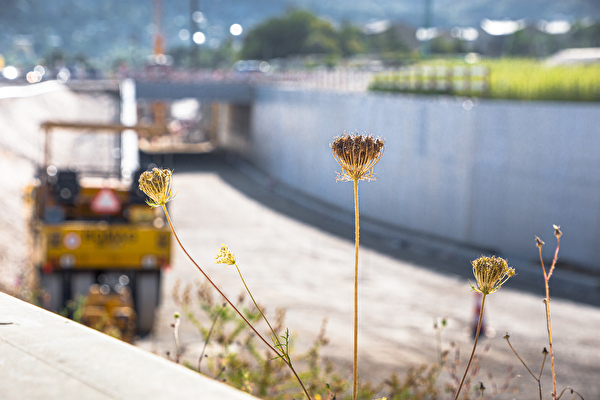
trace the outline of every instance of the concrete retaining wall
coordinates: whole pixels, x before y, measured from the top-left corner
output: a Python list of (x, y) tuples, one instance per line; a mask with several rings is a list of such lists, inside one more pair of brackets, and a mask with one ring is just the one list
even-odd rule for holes
[(233, 400), (257, 400), (256, 398), (217, 381), (192, 371), (182, 366), (47, 311), (0, 292), (0, 398), (4, 400), (34, 400), (51, 399), (72, 400), (87, 399), (92, 400), (133, 399), (156, 400), (171, 399), (210, 400), (214, 399)]
[(420, 232), (495, 251), (504, 255), (534, 260), (538, 257), (533, 237), (537, 235), (547, 242), (548, 257), (555, 245), (552, 224), (561, 225), (564, 233), (561, 251), (563, 259), (600, 271), (600, 105), (578, 103), (500, 101), (402, 95), (289, 91), (266, 87), (256, 88), (251, 118), (251, 140), (244, 155), (258, 167), (284, 183), (332, 204), (352, 211), (352, 183), (335, 182), (335, 172), (340, 170), (328, 149), (333, 137), (345, 131), (365, 131), (386, 139), (386, 153), (374, 171), (380, 176), (376, 182), (360, 182), (361, 215)]

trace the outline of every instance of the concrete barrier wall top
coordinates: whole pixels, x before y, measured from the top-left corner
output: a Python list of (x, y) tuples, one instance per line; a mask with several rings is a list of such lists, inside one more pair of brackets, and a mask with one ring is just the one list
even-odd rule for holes
[(250, 104), (253, 94), (253, 88), (251, 84), (247, 83), (217, 82), (189, 83), (147, 82), (138, 81), (136, 84), (136, 96), (138, 99), (157, 100), (170, 100), (186, 98), (196, 98), (200, 100), (205, 100), (220, 101), (239, 104)]
[(155, 355), (5, 294), (0, 292), (0, 397), (4, 400), (16, 400), (59, 399), (63, 400), (130, 399), (156, 400), (161, 399), (199, 399), (252, 400), (256, 398)]
[(534, 260), (538, 257), (533, 238), (537, 235), (553, 246), (553, 224), (561, 225), (564, 232), (561, 249), (562, 259), (600, 270), (600, 145), (600, 105), (579, 103), (470, 100), (462, 98), (368, 93), (360, 94), (294, 91), (259, 86), (256, 90), (253, 109), (250, 146), (246, 155), (253, 163), (279, 180), (310, 195), (352, 211), (352, 183), (335, 182), (335, 171), (341, 170), (332, 157), (329, 146), (334, 136), (355, 131), (371, 133), (386, 140), (385, 154), (375, 169), (379, 180), (360, 184), (361, 215), (420, 232), (487, 249), (504, 255)]

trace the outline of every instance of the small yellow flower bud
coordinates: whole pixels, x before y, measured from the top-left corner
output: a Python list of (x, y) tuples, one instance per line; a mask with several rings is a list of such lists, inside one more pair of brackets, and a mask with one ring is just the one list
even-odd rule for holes
[(216, 256), (214, 257), (215, 259), (214, 263), (217, 264), (222, 264), (233, 265), (237, 262), (236, 261), (234, 254), (230, 251), (227, 245), (223, 244), (222, 244)]
[(553, 226), (554, 230), (555, 228), (555, 236), (558, 238), (560, 238), (562, 234), (562, 232), (560, 230), (560, 226), (554, 225)]

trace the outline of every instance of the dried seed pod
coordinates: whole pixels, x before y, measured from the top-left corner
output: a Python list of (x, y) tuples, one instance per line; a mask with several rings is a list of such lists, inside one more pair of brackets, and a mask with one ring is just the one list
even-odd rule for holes
[(139, 187), (150, 199), (146, 201), (149, 206), (154, 207), (163, 206), (171, 200), (175, 195), (171, 193), (172, 171), (167, 169), (153, 168), (152, 171), (146, 171), (142, 173), (139, 179)]
[(335, 138), (331, 144), (332, 155), (342, 168), (342, 172), (338, 173), (337, 180), (340, 181), (365, 180), (374, 180), (378, 177), (373, 173), (373, 168), (380, 160), (384, 152), (384, 141), (379, 138), (375, 138), (371, 135), (367, 135), (357, 134), (348, 135), (344, 134)]
[(486, 295), (491, 294), (499, 290), (502, 285), (511, 277), (515, 275), (515, 271), (514, 268), (510, 268), (505, 260), (497, 256), (490, 257), (482, 256), (472, 262), (473, 272), (477, 282), (477, 287), (471, 284), (471, 288), (475, 291)]

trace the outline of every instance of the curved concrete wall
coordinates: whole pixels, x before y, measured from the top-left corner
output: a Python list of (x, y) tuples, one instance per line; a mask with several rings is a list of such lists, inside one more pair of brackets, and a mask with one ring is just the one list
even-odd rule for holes
[(291, 91), (267, 87), (256, 88), (251, 118), (251, 142), (245, 154), (256, 166), (283, 182), (308, 194), (348, 210), (352, 210), (352, 183), (336, 182), (334, 172), (340, 170), (328, 149), (333, 137), (347, 131), (369, 132), (386, 140), (385, 154), (374, 170), (379, 176), (376, 182), (360, 182), (361, 215), (413, 230), (496, 251), (504, 255), (534, 260), (538, 257), (533, 238), (537, 235), (547, 242), (546, 250), (549, 258), (555, 246), (552, 224), (562, 225), (563, 234), (561, 249), (562, 258), (600, 271), (600, 107), (596, 104), (483, 100), (472, 101), (457, 98), (365, 93), (361, 94)]

